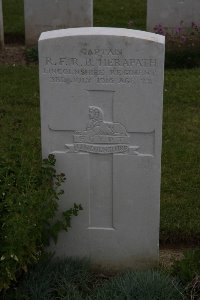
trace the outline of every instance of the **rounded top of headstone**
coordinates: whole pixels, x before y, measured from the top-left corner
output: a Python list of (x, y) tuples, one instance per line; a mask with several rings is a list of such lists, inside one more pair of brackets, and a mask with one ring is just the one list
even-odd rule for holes
[(94, 27), (82, 27), (80, 28), (72, 28), (43, 32), (40, 37), (39, 41), (45, 40), (52, 39), (75, 36), (116, 36), (132, 38), (143, 39), (163, 44), (165, 43), (165, 38), (164, 36), (153, 33), (137, 30), (128, 29), (120, 28), (116, 28)]

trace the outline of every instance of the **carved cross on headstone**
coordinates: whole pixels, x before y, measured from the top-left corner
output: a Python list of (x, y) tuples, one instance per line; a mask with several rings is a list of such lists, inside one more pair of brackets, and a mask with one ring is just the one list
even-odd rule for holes
[[(120, 155), (153, 156), (154, 154), (154, 132), (132, 132), (122, 124), (116, 121), (114, 116), (115, 96), (115, 91), (105, 90), (90, 90), (88, 93), (90, 105), (85, 107), (84, 114), (88, 114), (88, 122), (84, 128), (80, 128), (80, 131), (70, 130), (70, 132), (64, 129), (56, 129), (49, 127), (50, 131), (62, 131), (68, 133), (73, 136), (73, 144), (66, 139), (64, 140), (67, 153), (85, 153), (89, 155), (90, 195), (89, 203), (90, 211), (88, 222), (89, 229), (105, 229), (109, 230), (115, 228), (113, 217), (113, 197), (114, 189), (113, 172), (115, 165), (115, 156)], [(147, 140), (147, 145), (140, 145), (141, 139)], [(54, 150), (54, 154), (58, 153), (58, 151)], [(141, 152), (142, 147), (145, 152)], [(58, 150), (60, 154), (62, 151)], [(102, 220), (102, 214), (104, 217)]]

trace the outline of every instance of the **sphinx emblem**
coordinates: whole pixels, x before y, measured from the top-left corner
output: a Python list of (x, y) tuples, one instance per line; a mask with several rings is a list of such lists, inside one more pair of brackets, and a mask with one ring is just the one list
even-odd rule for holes
[(128, 144), (129, 142), (129, 136), (125, 127), (121, 123), (115, 122), (110, 122), (104, 121), (104, 114), (102, 109), (98, 107), (94, 106), (89, 106), (89, 120), (86, 126), (86, 130), (78, 132), (75, 132), (74, 138), (74, 142), (85, 142), (90, 143), (107, 144), (114, 144), (123, 143)]
[(87, 134), (92, 135), (102, 135), (121, 136), (128, 136), (128, 135), (125, 128), (122, 124), (118, 123), (106, 122), (103, 120), (104, 118), (103, 112), (101, 108), (93, 106), (89, 106), (89, 122), (88, 122), (86, 130)]
[(76, 131), (73, 136), (74, 144), (66, 144), (67, 152), (85, 152), (99, 154), (129, 153), (134, 155), (139, 154), (135, 151), (140, 147), (136, 146), (130, 146), (130, 136), (127, 131), (124, 125), (118, 122), (108, 122), (104, 120), (104, 114), (102, 109), (96, 106), (89, 106), (88, 111), (88, 115), (89, 119), (86, 125), (86, 129), (82, 131)]

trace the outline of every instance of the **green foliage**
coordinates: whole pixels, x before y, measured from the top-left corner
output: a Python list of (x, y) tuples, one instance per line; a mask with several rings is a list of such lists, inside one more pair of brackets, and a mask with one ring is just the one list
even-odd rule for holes
[(128, 299), (141, 300), (177, 300), (182, 299), (182, 295), (183, 289), (174, 279), (163, 273), (156, 271), (144, 271), (132, 272), (130, 271), (121, 276), (117, 277), (106, 283), (103, 287), (98, 289), (89, 299), (94, 300), (124, 300)]
[(52, 236), (55, 241), (60, 230), (67, 230), (70, 225), (71, 216), (77, 215), (81, 207), (74, 204), (74, 207), (63, 213), (62, 219), (53, 222), (58, 206), (58, 201), (59, 197), (64, 192), (59, 188), (65, 179), (64, 174), (56, 174), (54, 167), (55, 165), (55, 159), (53, 155), (49, 155), (49, 158), (45, 160), (36, 174), (32, 173), (32, 170), (23, 168), (23, 164), (17, 156), (13, 161), (5, 155), (1, 157), (0, 166), (0, 195), (1, 199), (0, 206), (0, 213), (1, 217), (0, 222), (1, 227), (0, 236), (0, 241), (1, 245), (0, 252), (0, 289), (8, 287), (11, 281), (16, 280), (16, 276), (23, 271), (27, 271), (28, 266), (38, 260), (43, 252), (45, 247)]
[(38, 48), (36, 47), (32, 47), (34, 48), (30, 48), (26, 49), (26, 57), (28, 62), (38, 62)]
[(186, 293), (189, 299), (198, 300), (200, 299), (200, 249), (197, 249), (193, 250), (189, 250), (184, 254), (184, 258), (181, 260), (174, 263), (171, 270), (172, 274), (178, 277), (185, 286), (186, 284)]
[(94, 284), (94, 274), (91, 273), (89, 261), (85, 259), (74, 259), (70, 258), (62, 259), (56, 259), (48, 258), (40, 262), (30, 269), (28, 273), (24, 275), (20, 283), (13, 293), (6, 292), (1, 300), (8, 300), (13, 299), (20, 300), (24, 299), (29, 300), (56, 300), (54, 299), (63, 300), (129, 300), (181, 300), (183, 295), (183, 287), (173, 278), (161, 272), (155, 271), (130, 271), (120, 275), (103, 283), (102, 278), (98, 277), (98, 286), (96, 281)]
[(69, 224), (70, 216), (77, 213), (78, 208), (76, 205), (70, 210), (66, 216), (62, 215), (62, 220), (52, 223), (50, 221), (54, 214), (57, 207), (57, 198), (62, 192), (58, 185), (56, 186), (57, 192), (53, 188), (52, 183), (52, 179), (60, 185), (64, 179), (64, 176), (57, 176), (53, 169), (54, 159), (52, 157), (41, 166), (41, 162), (39, 108), (39, 104), (37, 67), (28, 67), (0, 66), (0, 88), (1, 92), (0, 97), (0, 126), (1, 130), (0, 149), (0, 196), (1, 200), (0, 205), (0, 241), (1, 245), (0, 250), (0, 286), (5, 288), (8, 287), (11, 281), (16, 279), (34, 262), (38, 260), (50, 235), (55, 239), (60, 229), (66, 229)]
[(198, 276), (200, 279), (200, 249), (196, 249), (194, 250), (187, 250), (189, 251), (185, 252), (184, 257), (182, 260), (178, 261), (175, 262), (172, 268), (172, 274), (173, 274), (179, 277), (180, 280), (185, 284), (191, 282), (194, 278)]
[[(14, 294), (10, 295), (12, 297), (15, 299), (38, 300), (42, 299), (47, 300), (61, 299), (76, 300), (83, 299), (81, 295), (88, 291), (88, 285), (90, 281), (91, 276), (89, 270), (90, 265), (88, 260), (84, 259), (73, 259), (69, 258), (63, 259), (50, 259), (52, 258), (41, 261), (30, 270), (23, 278), (16, 290)], [(5, 293), (4, 299), (9, 299), (9, 295), (9, 293)]]

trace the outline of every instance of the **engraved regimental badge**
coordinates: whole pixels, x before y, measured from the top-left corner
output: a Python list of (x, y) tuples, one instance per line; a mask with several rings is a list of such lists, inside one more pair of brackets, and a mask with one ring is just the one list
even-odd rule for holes
[(115, 122), (108, 122), (104, 121), (104, 114), (102, 109), (98, 107), (94, 106), (89, 106), (89, 120), (84, 131), (76, 131), (73, 136), (74, 144), (70, 145), (66, 144), (67, 150), (69, 152), (84, 152), (100, 154), (122, 153), (139, 154), (135, 151), (140, 147), (138, 146), (130, 146), (130, 137), (125, 127), (121, 123)]

